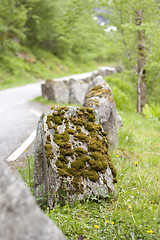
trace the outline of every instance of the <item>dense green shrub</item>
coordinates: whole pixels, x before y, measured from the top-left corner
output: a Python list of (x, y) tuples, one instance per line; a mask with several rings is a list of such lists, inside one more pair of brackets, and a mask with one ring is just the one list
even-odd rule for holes
[(110, 86), (113, 92), (114, 98), (116, 105), (117, 108), (121, 110), (124, 109), (129, 110), (133, 110), (135, 106), (135, 90), (133, 84), (130, 82), (125, 80), (126, 76), (125, 77), (126, 73), (124, 71), (124, 73), (112, 75), (105, 78), (106, 81)]

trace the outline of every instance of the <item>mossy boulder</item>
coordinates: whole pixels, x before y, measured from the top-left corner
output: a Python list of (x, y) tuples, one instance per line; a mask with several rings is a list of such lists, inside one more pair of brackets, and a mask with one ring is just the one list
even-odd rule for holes
[(97, 196), (104, 197), (110, 193), (114, 195), (114, 184), (116, 181), (116, 170), (111, 160), (108, 150), (108, 140), (100, 123), (96, 112), (92, 108), (60, 107), (55, 107), (43, 114), (38, 124), (36, 141), (35, 156), (34, 182), (35, 194), (38, 197), (48, 198), (47, 199), (49, 207), (52, 208), (55, 202), (59, 200), (63, 203), (67, 201), (71, 202), (84, 199), (90, 196)]
[(84, 100), (84, 105), (82, 106), (92, 108), (97, 111), (97, 113), (100, 119), (100, 121), (105, 132), (106, 132), (109, 143), (110, 148), (115, 149), (117, 148), (118, 144), (118, 127), (121, 125), (119, 121), (120, 121), (120, 117), (117, 111), (116, 110), (115, 104), (112, 91), (110, 87), (101, 76), (96, 76), (98, 77), (94, 78), (92, 82), (90, 82), (89, 87)]

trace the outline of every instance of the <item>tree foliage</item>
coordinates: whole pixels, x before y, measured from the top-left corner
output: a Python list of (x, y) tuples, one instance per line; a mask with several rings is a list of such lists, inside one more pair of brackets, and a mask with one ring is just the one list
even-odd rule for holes
[[(126, 63), (130, 68), (134, 75), (135, 80), (137, 85), (137, 111), (142, 113), (142, 109), (147, 101), (146, 96), (147, 95), (146, 90), (150, 88), (153, 83), (153, 79), (155, 79), (159, 73), (160, 67), (157, 61), (157, 56), (160, 54), (158, 44), (159, 34), (160, 16), (159, 1), (151, 0), (113, 0), (107, 2), (102, 0), (98, 2), (102, 6), (107, 8), (109, 14), (106, 14), (110, 21), (109, 24), (117, 27), (117, 32), (113, 36), (119, 43), (120, 50), (123, 55), (127, 59)], [(154, 69), (156, 74), (153, 74), (153, 67)]]
[(30, 47), (37, 46), (45, 49), (60, 57), (63, 57), (67, 55), (73, 56), (79, 59), (84, 55), (86, 51), (94, 51), (95, 47), (101, 42), (102, 43), (101, 39), (99, 39), (99, 34), (103, 36), (102, 30), (93, 19), (93, 2), (82, 0), (81, 1), (75, 0), (44, 0), (8, 0), (4, 1), (0, 0), (0, 36), (1, 50), (11, 49), (15, 51), (17, 50), (19, 43)]

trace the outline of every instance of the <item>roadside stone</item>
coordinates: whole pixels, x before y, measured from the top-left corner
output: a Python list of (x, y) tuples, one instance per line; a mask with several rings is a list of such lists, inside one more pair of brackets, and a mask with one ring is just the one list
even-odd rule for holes
[(88, 88), (89, 84), (88, 80), (84, 81), (85, 80), (80, 80), (78, 81), (72, 80), (70, 87), (70, 93), (69, 102), (73, 104), (79, 104), (83, 105), (84, 99), (85, 96)]
[(82, 200), (90, 196), (105, 197), (109, 194), (114, 194), (114, 182), (116, 182), (116, 170), (108, 153), (108, 143), (105, 132), (103, 130), (96, 113), (93, 109), (87, 108), (65, 107), (55, 107), (42, 115), (38, 124), (35, 151), (35, 159), (34, 180), (35, 196), (40, 198), (47, 199), (47, 203), (52, 209), (56, 201), (60, 201), (62, 205), (68, 202), (73, 202), (78, 200)]
[(42, 84), (42, 95), (43, 97), (58, 103), (69, 103), (69, 95), (70, 93), (69, 82), (65, 81), (57, 81), (47, 80), (46, 83)]
[(118, 145), (118, 137), (117, 114), (113, 97), (113, 95), (112, 91), (110, 87), (101, 76), (97, 76), (90, 84), (86, 95), (84, 101), (84, 107), (88, 107), (92, 108), (97, 111), (99, 117), (104, 130), (107, 134), (107, 137), (109, 141), (109, 146), (114, 149), (116, 149)]
[(22, 180), (21, 180), (19, 176), (13, 174), (9, 169), (5, 162), (1, 162), (0, 167), (0, 240), (32, 240), (30, 239), (38, 240), (65, 240), (65, 237), (55, 224), (39, 209), (29, 191)]

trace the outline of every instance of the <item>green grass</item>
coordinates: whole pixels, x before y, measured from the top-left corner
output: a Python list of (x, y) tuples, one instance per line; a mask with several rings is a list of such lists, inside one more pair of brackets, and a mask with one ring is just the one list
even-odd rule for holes
[(17, 56), (10, 52), (7, 54), (2, 56), (0, 55), (1, 64), (0, 67), (0, 89), (4, 89), (18, 86), (36, 82), (41, 79), (51, 79), (81, 73), (97, 70), (98, 66), (102, 64), (107, 64), (101, 62), (99, 63), (93, 60), (89, 60), (85, 62), (80, 62), (68, 57), (62, 60), (57, 57), (49, 52), (44, 50), (38, 49), (31, 50), (26, 48), (22, 48), (20, 52), (24, 54), (27, 58), (21, 58)]
[(158, 240), (160, 235), (160, 186), (159, 182), (160, 156), (160, 121), (153, 118), (146, 118), (137, 114), (136, 112), (124, 112), (120, 111), (123, 121), (123, 126), (119, 131), (119, 148), (115, 151), (110, 153), (113, 161), (117, 169), (117, 177), (118, 181), (116, 185), (115, 184), (116, 194), (115, 199), (104, 200), (96, 198), (87, 199), (82, 202), (68, 204), (62, 207), (57, 203), (53, 210), (46, 209), (46, 213), (64, 233), (67, 239), (72, 240), (76, 240), (81, 235), (85, 236), (85, 239), (89, 239), (96, 240), (100, 239), (109, 240), (117, 239), (138, 240), (143, 239), (147, 240), (151, 239)]
[(83, 107), (79, 104), (75, 104), (63, 103), (58, 103), (51, 100), (49, 100), (41, 96), (35, 98), (31, 101), (35, 102), (39, 102), (42, 103), (51, 107), (54, 106), (68, 106)]

